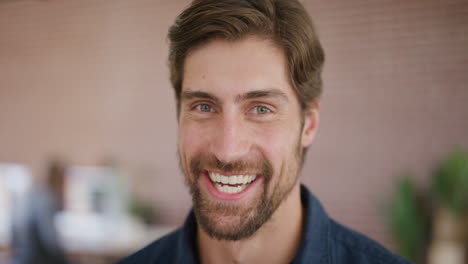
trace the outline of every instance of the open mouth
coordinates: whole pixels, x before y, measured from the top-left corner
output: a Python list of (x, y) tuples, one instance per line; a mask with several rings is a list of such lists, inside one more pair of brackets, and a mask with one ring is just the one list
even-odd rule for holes
[(208, 171), (208, 175), (213, 184), (218, 191), (222, 193), (232, 194), (236, 194), (242, 192), (248, 187), (257, 179), (257, 175), (253, 174), (251, 175), (247, 174), (231, 175), (224, 175), (216, 172), (212, 172)]

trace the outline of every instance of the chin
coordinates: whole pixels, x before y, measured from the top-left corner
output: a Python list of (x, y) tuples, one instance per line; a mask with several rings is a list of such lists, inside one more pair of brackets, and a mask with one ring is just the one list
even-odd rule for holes
[(214, 239), (234, 241), (245, 239), (255, 234), (265, 222), (269, 220), (274, 211), (273, 204), (263, 197), (257, 199), (249, 205), (236, 205), (221, 203), (204, 199), (197, 200), (194, 195), (194, 211), (199, 225), (200, 225), (204, 232)]

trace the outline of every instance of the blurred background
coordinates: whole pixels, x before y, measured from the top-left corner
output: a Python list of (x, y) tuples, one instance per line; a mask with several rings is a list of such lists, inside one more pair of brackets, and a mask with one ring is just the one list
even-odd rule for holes
[[(57, 209), (53, 218), (65, 255), (75, 263), (111, 263), (182, 224), (192, 204), (176, 159), (176, 116), (173, 92), (168, 79), (166, 33), (175, 18), (190, 2), (186, 0), (88, 0), (74, 1), (52, 0), (0, 0), (0, 263), (10, 263), (12, 255), (14, 212), (19, 208), (16, 201), (26, 197), (27, 190), (46, 185), (52, 164), (64, 167), (63, 208)], [(327, 1), (303, 0), (315, 23), (326, 54), (320, 128), (315, 142), (309, 150), (301, 180), (317, 195), (333, 218), (367, 235), (394, 251), (423, 263), (434, 240), (432, 224), (438, 203), (431, 198), (435, 189), (434, 177), (447, 160), (455, 159), (456, 186), (465, 186), (467, 175), (463, 151), (468, 150), (468, 0), (383, 0)], [(410, 239), (417, 245), (405, 251), (395, 226), (405, 228), (408, 221), (422, 229)], [(398, 198), (410, 197), (399, 204), (419, 204), (405, 210), (418, 212), (413, 220), (393, 221), (391, 210), (398, 210)], [(466, 201), (468, 192), (458, 191), (462, 201)], [(467, 215), (462, 205), (459, 215)], [(466, 245), (466, 235), (458, 245)]]

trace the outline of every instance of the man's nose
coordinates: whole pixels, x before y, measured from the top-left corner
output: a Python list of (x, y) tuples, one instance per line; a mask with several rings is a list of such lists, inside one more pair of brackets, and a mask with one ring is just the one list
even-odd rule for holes
[(248, 129), (241, 117), (231, 114), (225, 114), (219, 122), (217, 127), (214, 128), (216, 131), (212, 140), (211, 151), (220, 161), (227, 163), (242, 159), (249, 151), (251, 146), (248, 134)]

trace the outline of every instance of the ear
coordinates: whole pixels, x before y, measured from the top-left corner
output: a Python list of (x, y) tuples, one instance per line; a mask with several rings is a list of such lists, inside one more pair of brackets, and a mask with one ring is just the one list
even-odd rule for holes
[(302, 139), (301, 141), (302, 147), (307, 147), (313, 142), (318, 127), (319, 119), (319, 112), (320, 104), (318, 101), (314, 101), (311, 105), (310, 109), (305, 113), (304, 120), (304, 125), (302, 131)]

